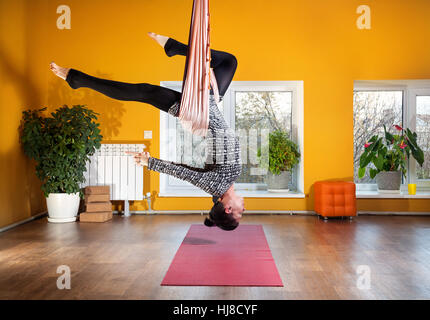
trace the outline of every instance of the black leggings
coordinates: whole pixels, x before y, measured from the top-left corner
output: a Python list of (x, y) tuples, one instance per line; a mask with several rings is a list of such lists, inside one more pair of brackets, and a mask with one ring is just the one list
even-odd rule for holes
[[(167, 112), (172, 105), (181, 99), (182, 93), (171, 89), (147, 83), (128, 83), (98, 78), (89, 75), (75, 69), (70, 69), (66, 79), (71, 88), (76, 89), (80, 87), (88, 87), (114, 99), (129, 101), (137, 101), (150, 104), (163, 111)], [(232, 54), (225, 52), (211, 49), (211, 67), (213, 68), (217, 82), (220, 98), (225, 94), (232, 80), (237, 67), (237, 60)], [(188, 46), (173, 39), (169, 38), (164, 47), (165, 52), (168, 56), (181, 55), (186, 56)]]

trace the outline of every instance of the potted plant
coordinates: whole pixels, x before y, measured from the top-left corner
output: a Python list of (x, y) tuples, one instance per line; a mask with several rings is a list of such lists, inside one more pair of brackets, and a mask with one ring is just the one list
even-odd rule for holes
[(100, 148), (102, 137), (100, 133), (99, 124), (94, 122), (97, 118), (96, 113), (80, 105), (76, 105), (71, 108), (66, 105), (51, 113), (51, 117), (45, 117), (42, 113), (47, 107), (37, 110), (29, 110), (23, 111), (23, 118), (20, 130), (20, 140), (25, 153), (30, 159), (34, 159), (36, 163), (36, 175), (42, 182), (42, 190), (47, 200), (48, 216), (48, 222), (70, 222), (75, 221), (79, 208), (80, 198), (83, 198), (83, 193), (78, 184), (85, 182), (84, 174), (89, 156), (93, 155), (96, 149)]
[(380, 137), (376, 134), (364, 145), (365, 149), (363, 153), (360, 157), (360, 166), (358, 172), (358, 178), (363, 178), (366, 172), (366, 168), (372, 163), (374, 167), (369, 167), (369, 174), (372, 179), (376, 177), (379, 192), (400, 192), (400, 187), (402, 174), (406, 179), (407, 165), (407, 159), (409, 159), (411, 154), (422, 167), (424, 160), (424, 154), (417, 142), (417, 134), (408, 128), (404, 129), (398, 125), (394, 125), (399, 134), (392, 134), (387, 132), (385, 124), (384, 129), (385, 137)]
[[(259, 158), (260, 164), (262, 167), (268, 169), (268, 172), (266, 177), (266, 181), (269, 191), (284, 190), (288, 190), (289, 180), (289, 174), (293, 167), (298, 163), (301, 156), (297, 144), (290, 140), (287, 132), (280, 130), (276, 130), (269, 133), (269, 141), (268, 145), (258, 149), (257, 154)], [(262, 157), (262, 153), (268, 154), (268, 157)]]

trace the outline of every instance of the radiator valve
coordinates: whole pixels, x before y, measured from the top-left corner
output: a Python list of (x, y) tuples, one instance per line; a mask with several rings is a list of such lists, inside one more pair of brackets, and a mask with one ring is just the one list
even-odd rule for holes
[(148, 205), (148, 211), (152, 211), (151, 204), (151, 193), (149, 192), (148, 191), (144, 197), (147, 201)]

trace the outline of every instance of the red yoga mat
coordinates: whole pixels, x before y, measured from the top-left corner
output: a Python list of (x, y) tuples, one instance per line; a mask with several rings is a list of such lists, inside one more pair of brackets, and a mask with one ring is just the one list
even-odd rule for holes
[(216, 227), (207, 227), (203, 225), (192, 225), (177, 252), (161, 284), (167, 286), (274, 286), (279, 287), (283, 285), (277, 269), (261, 225), (241, 225), (232, 231), (224, 231)]

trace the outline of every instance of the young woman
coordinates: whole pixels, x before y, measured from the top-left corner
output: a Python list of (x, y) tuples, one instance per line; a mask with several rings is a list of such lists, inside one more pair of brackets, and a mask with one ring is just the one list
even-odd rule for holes
[[(150, 170), (171, 175), (175, 177), (189, 182), (212, 195), (214, 204), (204, 225), (211, 226), (215, 225), (225, 230), (232, 230), (236, 228), (244, 210), (244, 202), (242, 197), (238, 196), (233, 187), (235, 181), (241, 173), (240, 148), (239, 140), (227, 124), (217, 106), (213, 93), (211, 88), (209, 99), (209, 120), (208, 133), (206, 137), (208, 152), (204, 168), (195, 168), (184, 164), (158, 159), (150, 156), (148, 152), (132, 153), (137, 164), (145, 166)], [(114, 99), (128, 101), (137, 101), (150, 104), (161, 110), (174, 116), (178, 116), (182, 93), (171, 89), (146, 83), (127, 83), (98, 78), (89, 75), (75, 69), (61, 67), (51, 62), (51, 70), (58, 76), (67, 81), (70, 87), (74, 89), (82, 87), (90, 88)], [(237, 60), (232, 54), (225, 52), (211, 49), (211, 63), (217, 83), (221, 101), (232, 80), (237, 67)], [(174, 39), (153, 33), (147, 34), (163, 47), (166, 54), (170, 57), (177, 55), (187, 56), (187, 46)]]

